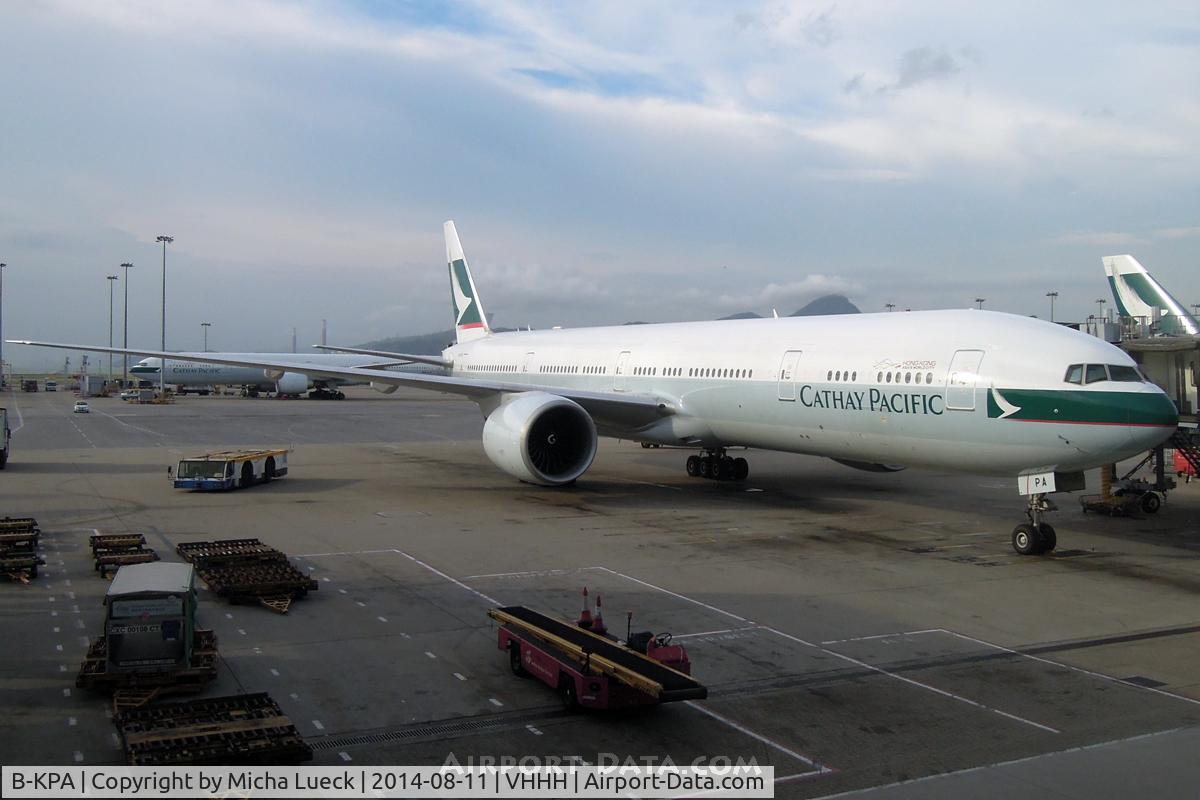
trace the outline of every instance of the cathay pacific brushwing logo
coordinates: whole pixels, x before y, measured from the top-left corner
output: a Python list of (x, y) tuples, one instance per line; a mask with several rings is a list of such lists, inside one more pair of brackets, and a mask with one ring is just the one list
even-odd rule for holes
[(469, 275), (465, 262), (460, 259), (450, 263), (452, 298), (455, 306), (457, 327), (482, 327), (482, 319), (471, 292)]
[(1016, 406), (1007, 401), (1001, 393), (992, 385), (991, 390), (992, 398), (995, 404), (1002, 413), (994, 418), (1004, 419), (1020, 411), (1021, 407)]

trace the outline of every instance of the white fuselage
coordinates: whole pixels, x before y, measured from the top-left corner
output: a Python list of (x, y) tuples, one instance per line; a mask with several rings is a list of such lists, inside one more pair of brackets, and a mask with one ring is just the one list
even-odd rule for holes
[(1043, 321), (995, 312), (942, 311), (644, 325), (495, 334), (447, 349), (444, 355), (455, 363), (451, 375), (558, 388), (655, 396), (676, 412), (637, 430), (601, 426), (600, 434), (653, 442), (713, 448), (740, 445), (866, 462), (934, 467), (1008, 475), (1045, 471), (1075, 471), (1110, 463), (1156, 445), (1174, 429), (1174, 407), (1158, 388), (1144, 381), (1068, 384), (1064, 377), (1070, 364), (1134, 365), (1127, 355), (1101, 340)]

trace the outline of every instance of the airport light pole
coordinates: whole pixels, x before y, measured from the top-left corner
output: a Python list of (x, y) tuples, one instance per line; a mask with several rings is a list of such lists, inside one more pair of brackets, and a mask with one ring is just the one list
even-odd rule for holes
[[(162, 244), (162, 301), (161, 334), (160, 350), (165, 353), (166, 349), (165, 342), (165, 306), (166, 294), (165, 290), (166, 264), (165, 260), (166, 254), (166, 245), (174, 241), (173, 236), (159, 235), (155, 240)], [(165, 372), (166, 360), (164, 356), (160, 358), (159, 379), (159, 398), (165, 398)]]
[(207, 343), (208, 328), (212, 326), (210, 322), (201, 322), (200, 324), (202, 328), (204, 337), (203, 341), (204, 343), (202, 352), (208, 352)]
[[(119, 265), (124, 271), (124, 304), (123, 308), (124, 320), (124, 324), (123, 349), (128, 350), (128, 269), (135, 266), (131, 263), (126, 262)], [(123, 373), (122, 388), (128, 388), (128, 353), (122, 353)]]
[(896, 306), (896, 304), (892, 303), (888, 302), (890, 303), (885, 303), (885, 306), (890, 314), (892, 311)]
[[(110, 350), (113, 346), (113, 297), (113, 281), (120, 279), (116, 274), (106, 276), (110, 289), (110, 308), (109, 331), (109, 346)], [(109, 352), (109, 361), (108, 378), (110, 382), (113, 380), (113, 354)]]
[(4, 374), (3, 349), (2, 316), (3, 294), (3, 274), (4, 270), (8, 265), (0, 261), (0, 389), (4, 388), (5, 382)]
[(1098, 316), (1103, 319), (1105, 317), (1104, 310), (1104, 306), (1106, 302), (1107, 302), (1105, 298), (1098, 298), (1095, 302), (1098, 304), (1099, 308)]
[(1056, 291), (1046, 292), (1046, 297), (1050, 298), (1050, 322), (1054, 323), (1054, 307), (1055, 299), (1060, 294)]
[(978, 309), (982, 310), (982, 306), (986, 299), (987, 298), (982, 298), (978, 297), (974, 299), (976, 300), (975, 301), (978, 305)]

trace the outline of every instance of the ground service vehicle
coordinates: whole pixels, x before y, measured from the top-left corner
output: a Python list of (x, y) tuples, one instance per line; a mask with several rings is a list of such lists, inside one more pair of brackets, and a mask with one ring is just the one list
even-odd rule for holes
[(45, 392), (57, 392), (57, 381), (47, 380), (45, 383)]
[(89, 404), (85, 401), (76, 401), (73, 408), (73, 413), (90, 413), (90, 408)]
[(248, 487), (256, 483), (264, 483), (287, 475), (287, 449), (252, 450), (215, 452), (179, 461), (173, 480), (173, 487), (178, 488), (214, 491)]

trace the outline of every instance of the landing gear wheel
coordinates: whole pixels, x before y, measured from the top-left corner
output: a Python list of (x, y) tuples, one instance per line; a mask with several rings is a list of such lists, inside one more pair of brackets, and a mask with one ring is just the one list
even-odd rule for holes
[(696, 455), (692, 455), (687, 458), (686, 465), (686, 471), (689, 476), (694, 477), (698, 477), (700, 472), (700, 457)]
[(344, 392), (340, 391), (336, 391), (335, 398), (338, 400), (344, 400), (345, 396)]
[(710, 459), (710, 478), (717, 480), (725, 480), (728, 475), (727, 464), (725, 458), (714, 457)]
[(732, 475), (734, 481), (743, 481), (747, 479), (749, 470), (747, 459), (739, 457), (734, 459)]
[(519, 645), (514, 644), (509, 646), (510, 668), (513, 674), (518, 677), (526, 677), (528, 674), (523, 666), (521, 658), (521, 653)]
[(1042, 552), (1039, 548), (1041, 541), (1036, 528), (1030, 524), (1023, 523), (1015, 527), (1012, 534), (1012, 547), (1019, 555), (1032, 555)]
[(699, 469), (698, 473), (699, 477), (706, 478), (712, 477), (712, 461), (713, 460), (706, 456), (699, 458)]
[(1161, 499), (1155, 492), (1148, 492), (1141, 497), (1139, 503), (1142, 511), (1148, 514), (1155, 514), (1161, 508)]
[(1050, 552), (1056, 549), (1057, 542), (1055, 529), (1050, 525), (1046, 523), (1041, 523), (1038, 531), (1043, 544), (1039, 552)]

